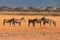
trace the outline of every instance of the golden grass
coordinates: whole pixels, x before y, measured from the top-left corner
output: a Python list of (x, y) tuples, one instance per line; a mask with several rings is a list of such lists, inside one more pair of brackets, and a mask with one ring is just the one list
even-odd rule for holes
[(48, 12), (50, 13), (46, 12), (34, 12), (30, 11), (28, 12), (24, 12), (20, 11), (22, 12), (12, 11), (1, 11), (0, 14), (5, 15), (46, 15), (50, 16), (48, 15), (53, 16), (60, 16), (60, 12)]
[[(45, 17), (56, 21), (57, 22), (57, 26), (54, 28), (53, 24), (51, 27), (49, 24), (46, 24), (46, 26), (43, 26), (43, 24), (41, 28), (39, 24), (34, 25), (36, 26), (34, 28), (31, 23), (30, 28), (28, 26), (28, 19), (32, 19), (37, 18), (39, 19), (44, 16), (36, 15), (0, 15), (0, 33), (9, 33), (13, 34), (14, 33), (19, 34), (17, 33), (27, 34), (31, 33), (29, 34), (36, 33), (60, 33), (60, 16), (47, 16)], [(39, 36), (41, 37), (37, 36), (12, 36), (8, 37), (10, 36), (6, 37), (1, 37), (1, 34), (0, 36), (0, 40), (60, 40), (60, 36), (54, 37), (50, 36), (52, 37), (41, 36), (43, 37)], [(19, 27), (17, 23), (14, 27), (13, 24), (11, 27), (10, 25), (6, 23), (5, 27), (3, 24), (3, 19), (17, 18), (18, 19), (22, 18), (23, 17), (24, 17), (26, 21), (27, 22), (22, 22), (21, 26)], [(17, 13), (15, 12), (7, 12), (10, 13)], [(3, 12), (1, 13), (6, 13), (4, 12)], [(32, 12), (31, 11), (31, 13), (32, 13)]]

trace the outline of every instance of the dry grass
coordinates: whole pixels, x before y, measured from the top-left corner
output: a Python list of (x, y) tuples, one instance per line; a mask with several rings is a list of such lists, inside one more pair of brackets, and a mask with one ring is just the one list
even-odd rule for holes
[[(36, 24), (35, 27), (32, 26), (32, 24), (30, 25), (30, 28), (28, 27), (28, 19), (34, 19), (34, 18), (37, 18), (40, 19), (41, 17), (44, 17), (39, 15), (26, 15), (24, 16), (24, 15), (0, 15), (0, 40), (60, 40), (60, 36), (54, 36), (52, 37), (51, 35), (50, 37), (45, 36), (49, 34), (52, 35), (53, 34), (55, 35), (56, 32), (58, 34), (60, 35), (60, 16), (46, 16), (46, 18), (49, 18), (49, 19), (55, 20), (57, 22), (57, 25), (55, 29), (53, 25), (52, 26), (49, 26), (49, 24), (46, 24), (46, 26), (44, 26), (42, 25), (42, 27), (41, 28), (39, 24)], [(3, 19), (10, 19), (10, 18), (16, 18), (19, 19), (23, 17), (25, 18), (26, 22), (22, 22), (21, 26), (19, 27), (17, 23), (16, 26), (11, 26), (9, 24), (7, 24), (5, 26), (3, 25)], [(1, 37), (1, 33), (10, 33), (10, 34), (15, 34), (11, 36), (6, 36), (7, 35)], [(44, 34), (43, 36), (38, 36), (38, 34), (40, 34), (41, 33)], [(8, 12), (8, 13), (16, 13), (16, 12)], [(33, 36), (35, 33), (37, 36)], [(20, 32), (20, 36), (16, 36), (19, 35)], [(26, 36), (23, 35), (24, 33)], [(31, 35), (29, 36), (29, 34)], [(46, 32), (46, 35), (45, 35)], [(14, 35), (16, 35), (14, 36)], [(3, 13), (3, 12), (2, 12)], [(4, 13), (5, 13), (5, 12)], [(32, 13), (32, 12), (31, 13)], [(37, 34), (36, 33), (37, 33)], [(48, 33), (48, 34), (47, 34)], [(21, 36), (22, 35), (22, 36)]]
[(60, 12), (48, 12), (50, 13), (46, 12), (30, 12), (32, 11), (28, 12), (22, 12), (10, 11), (12, 12), (8, 11), (1, 11), (0, 14), (3, 15), (43, 15), (54, 16), (60, 16)]

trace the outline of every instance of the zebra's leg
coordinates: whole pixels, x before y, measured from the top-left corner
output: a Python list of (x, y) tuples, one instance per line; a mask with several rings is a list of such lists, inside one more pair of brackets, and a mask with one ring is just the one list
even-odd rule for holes
[(41, 26), (41, 21), (40, 23), (40, 28)]
[(10, 21), (10, 25), (11, 27), (11, 23)]
[(44, 27), (46, 23), (44, 21), (43, 23)]
[(33, 27), (35, 27), (35, 23), (33, 23)]
[(56, 22), (53, 22), (54, 26), (55, 28), (56, 26)]
[(13, 23), (11, 24), (15, 26), (15, 22), (11, 22)]
[(50, 20), (50, 25), (51, 27), (51, 23), (52, 23)]
[(15, 22), (13, 25), (15, 26)]
[(28, 22), (28, 27), (30, 27), (30, 22)]
[(13, 25), (15, 26), (15, 22)]
[(21, 24), (21, 22), (19, 22), (19, 27)]
[(5, 25), (5, 18), (3, 21), (3, 25)]

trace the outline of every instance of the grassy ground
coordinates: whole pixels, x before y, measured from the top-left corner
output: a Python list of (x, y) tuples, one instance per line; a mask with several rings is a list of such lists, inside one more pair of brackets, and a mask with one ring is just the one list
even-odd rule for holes
[(60, 12), (30, 12), (32, 11), (28, 12), (22, 12), (10, 11), (0, 11), (0, 14), (5, 15), (46, 15), (50, 16), (48, 15), (55, 16), (60, 16)]
[[(37, 18), (39, 19), (44, 16), (36, 15), (31, 16), (33, 15), (24, 15), (26, 16), (22, 15), (0, 15), (0, 40), (60, 40), (60, 18), (59, 20), (60, 16), (46, 16), (46, 18), (51, 19), (55, 21), (56, 21), (57, 25), (56, 23), (56, 27), (55, 28), (52, 24), (51, 26), (48, 24), (47, 23), (44, 27), (44, 25), (40, 26), (40, 24), (36, 23), (35, 27), (33, 27), (31, 23), (30, 27), (28, 27), (28, 19), (32, 19)], [(19, 19), (23, 17), (24, 17), (26, 21), (21, 23), (20, 27), (17, 23), (14, 27), (12, 24), (10, 27), (9, 23), (6, 23), (4, 27), (3, 22), (3, 20), (6, 19), (14, 18)]]
[[(47, 26), (43, 26), (43, 24), (41, 28), (40, 26), (37, 22), (34, 28), (31, 23), (30, 28), (28, 26), (28, 19), (32, 19), (37, 18), (39, 19), (44, 16), (40, 16), (41, 14), (45, 15), (43, 14), (47, 15), (50, 14), (48, 15), (52, 14), (50, 15), (54, 14), (56, 13), (55, 12), (50, 12), (51, 13), (45, 12), (13, 12), (3, 11), (1, 12), (0, 13), (1, 14), (2, 14), (4, 15), (0, 15), (0, 40), (60, 40), (60, 16), (46, 16), (46, 18), (51, 19), (55, 21), (56, 21), (56, 24), (57, 22), (55, 29), (53, 25), (51, 26), (48, 24), (45, 25)], [(17, 23), (14, 27), (13, 25), (11, 26), (8, 24), (10, 23), (6, 23), (5, 27), (3, 24), (3, 20), (6, 19), (14, 18), (18, 19), (22, 18), (23, 16), (25, 18), (26, 22), (22, 22), (22, 23), (19, 27)], [(58, 14), (60, 14), (60, 12), (56, 12), (57, 15)], [(33, 14), (35, 15), (26, 15), (27, 14)], [(20, 15), (20, 14), (25, 14), (25, 17), (24, 15)], [(39, 14), (40, 15), (37, 15), (35, 14)], [(7, 15), (6, 16), (6, 14), (7, 14)], [(12, 16), (12, 14), (13, 14), (13, 15)]]

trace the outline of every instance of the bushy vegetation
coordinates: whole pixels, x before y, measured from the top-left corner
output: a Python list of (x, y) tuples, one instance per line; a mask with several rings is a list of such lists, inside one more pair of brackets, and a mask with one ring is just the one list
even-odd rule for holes
[[(1, 7), (0, 8), (0, 16), (1, 14), (4, 15), (49, 15), (56, 16), (60, 16), (60, 8), (58, 6), (56, 9), (52, 9), (55, 7), (47, 7), (43, 9), (42, 8), (40, 9), (36, 7), (9, 7), (3, 6)], [(3, 12), (2, 13), (2, 11), (3, 11)]]
[(60, 12), (60, 8), (59, 7), (55, 9), (57, 10), (51, 10), (48, 8), (53, 8), (51, 7), (46, 7), (46, 8), (42, 10), (42, 8), (40, 9), (36, 7), (25, 7), (27, 8), (23, 7), (12, 7), (2, 6), (1, 8), (0, 6), (0, 11), (31, 11), (42, 12)]

